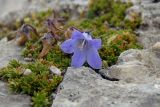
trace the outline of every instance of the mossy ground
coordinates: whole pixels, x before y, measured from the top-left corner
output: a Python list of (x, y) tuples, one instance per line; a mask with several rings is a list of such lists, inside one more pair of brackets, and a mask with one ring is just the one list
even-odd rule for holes
[[(138, 49), (142, 48), (138, 43), (136, 37), (133, 31), (135, 29), (139, 26), (140, 22), (140, 18), (137, 16), (134, 21), (125, 20), (125, 12), (127, 8), (131, 6), (131, 4), (125, 4), (118, 1), (116, 2), (113, 0), (90, 0), (89, 8), (88, 11), (84, 17), (76, 20), (67, 20), (63, 26), (64, 31), (69, 27), (73, 26), (83, 31), (90, 31), (94, 38), (102, 38), (102, 47), (99, 51), (101, 57), (103, 61), (103, 69), (116, 63), (119, 55), (124, 51), (131, 48), (138, 48)], [(38, 55), (39, 55), (42, 49), (42, 43), (40, 42), (36, 43), (35, 41), (28, 41), (26, 44), (22, 54), (25, 57), (30, 57), (35, 59), (35, 61), (31, 63), (27, 64), (23, 64), (16, 61), (12, 60), (8, 66), (0, 70), (0, 79), (8, 81), (10, 88), (13, 92), (24, 93), (32, 96), (33, 106), (36, 107), (48, 107), (52, 101), (51, 97), (51, 93), (54, 92), (59, 83), (62, 81), (62, 77), (53, 75), (49, 73), (49, 68), (52, 64), (62, 70), (61, 71), (66, 69), (70, 65), (71, 55), (64, 54), (59, 48), (59, 44), (65, 40), (63, 39), (56, 43), (47, 55), (42, 59), (38, 59)], [(21, 21), (17, 21), (13, 24), (15, 28), (19, 28), (23, 23), (27, 23), (32, 25), (37, 29), (39, 34), (42, 36), (48, 30), (44, 26), (44, 22), (48, 17), (52, 15), (52, 10), (49, 10), (45, 12), (35, 13), (30, 14), (32, 15), (27, 16)], [(33, 73), (31, 75), (25, 76), (23, 74), (23, 69), (31, 69)], [(65, 16), (70, 16), (66, 14), (66, 12)], [(62, 17), (64, 14), (62, 12)]]
[(39, 35), (44, 35), (42, 34), (46, 32), (47, 31), (43, 28), (46, 28), (42, 25), (44, 25), (44, 20), (45, 20), (49, 17), (53, 15), (53, 10), (51, 9), (46, 10), (48, 11), (43, 11), (36, 13), (38, 12), (32, 12), (26, 15), (22, 20), (18, 20), (18, 19), (16, 20), (12, 23), (10, 23), (6, 25), (5, 25), (2, 23), (0, 23), (0, 40), (3, 37), (8, 37), (9, 40), (15, 38), (16, 34), (15, 30), (19, 29), (20, 28), (22, 24), (27, 23), (25, 24), (30, 24), (34, 27), (36, 27), (37, 31), (41, 34)]
[[(35, 62), (27, 64), (23, 64), (15, 60), (11, 60), (8, 66), (7, 67), (0, 70), (0, 79), (6, 81), (7, 81), (11, 91), (13, 92), (25, 94), (32, 96), (33, 106), (36, 107), (47, 107), (51, 105), (52, 101), (53, 100), (51, 95), (56, 89), (59, 84), (62, 80), (62, 76), (58, 76), (54, 75), (49, 72), (49, 68), (52, 64), (47, 62), (38, 60)], [(29, 69), (33, 72), (29, 75), (25, 75), (23, 74), (25, 69)]]

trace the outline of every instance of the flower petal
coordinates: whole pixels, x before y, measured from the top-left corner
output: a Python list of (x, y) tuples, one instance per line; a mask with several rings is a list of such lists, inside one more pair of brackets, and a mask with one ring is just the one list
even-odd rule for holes
[(71, 66), (77, 68), (82, 66), (86, 60), (86, 55), (85, 51), (78, 48), (77, 47), (74, 51), (74, 56), (73, 54), (72, 59)]
[(61, 44), (60, 49), (61, 47), (61, 51), (62, 50), (66, 53), (73, 53), (74, 51), (75, 40), (69, 39), (67, 40)]
[(91, 40), (88, 40), (89, 45), (90, 45), (96, 48), (97, 50), (101, 48), (101, 43), (102, 45), (101, 39), (95, 39)]
[(96, 48), (92, 46), (88, 46), (87, 51), (87, 61), (90, 66), (95, 69), (101, 69), (102, 65), (102, 61)]
[(72, 33), (71, 39), (84, 39), (86, 38), (82, 35), (84, 34), (77, 30), (74, 30)]
[(91, 34), (90, 36), (88, 33), (84, 32), (82, 33), (86, 40), (92, 40)]

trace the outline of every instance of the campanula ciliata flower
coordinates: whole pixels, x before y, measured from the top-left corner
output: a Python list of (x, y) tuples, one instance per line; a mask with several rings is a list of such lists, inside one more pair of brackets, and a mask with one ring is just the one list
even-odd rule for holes
[(61, 48), (65, 53), (69, 53), (69, 54), (73, 53), (72, 59), (71, 66), (76, 68), (81, 67), (87, 60), (87, 62), (92, 68), (97, 69), (101, 69), (102, 65), (102, 61), (99, 55), (98, 50), (99, 49), (101, 48), (101, 39), (92, 39), (92, 38), (90, 34), (85, 32), (81, 32), (75, 29), (72, 33), (71, 37), (72, 38), (67, 40), (61, 44)]

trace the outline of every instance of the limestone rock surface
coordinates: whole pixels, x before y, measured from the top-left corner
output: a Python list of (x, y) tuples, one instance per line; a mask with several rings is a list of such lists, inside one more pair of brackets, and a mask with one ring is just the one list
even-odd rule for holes
[(121, 81), (117, 82), (109, 81), (104, 79), (98, 74), (94, 71), (89, 68), (81, 67), (83, 68), (76, 69), (72, 68), (68, 68), (68, 69), (65, 76), (63, 81), (60, 85), (60, 89), (53, 103), (52, 107), (159, 107), (160, 103), (160, 79), (154, 80), (156, 81), (151, 81), (147, 83), (128, 83)]
[[(31, 105), (31, 99), (30, 97), (26, 95), (16, 94), (10, 93), (9, 89), (8, 88), (7, 83), (5, 82), (0, 81), (0, 107), (30, 107)], [(16, 59), (22, 61), (24, 60), (22, 59), (20, 53), (21, 55), (21, 47), (19, 47), (15, 44), (14, 40), (8, 42), (7, 39), (8, 38), (3, 38), (5, 39), (0, 40), (0, 68), (7, 66), (7, 65), (11, 59)]]
[(15, 42), (15, 40), (9, 41), (7, 41), (7, 38), (2, 38), (4, 39), (0, 40), (0, 68), (7, 66), (8, 62), (13, 59), (21, 60), (22, 62), (23, 58), (21, 56), (21, 51), (22, 47), (18, 47)]

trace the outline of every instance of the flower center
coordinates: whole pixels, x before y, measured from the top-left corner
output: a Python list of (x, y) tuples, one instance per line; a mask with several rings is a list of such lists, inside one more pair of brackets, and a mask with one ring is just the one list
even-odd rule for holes
[(83, 35), (84, 36), (86, 40), (91, 40), (92, 38), (89, 34), (84, 32)]
[(82, 39), (78, 40), (78, 46), (77, 46), (80, 50), (84, 50), (85, 47), (87, 47), (88, 40), (92, 40), (92, 37), (87, 33), (85, 32), (83, 33), (84, 39)]
[(78, 44), (78, 48), (81, 50), (83, 50), (87, 43), (88, 42), (84, 39), (82, 40), (80, 40)]

